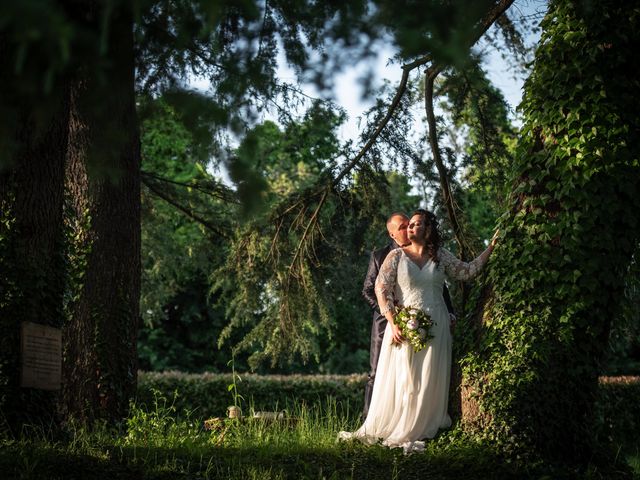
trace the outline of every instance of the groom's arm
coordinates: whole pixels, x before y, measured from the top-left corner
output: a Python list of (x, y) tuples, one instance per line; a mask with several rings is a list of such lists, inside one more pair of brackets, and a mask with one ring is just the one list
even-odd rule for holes
[(362, 294), (365, 299), (372, 309), (378, 311), (379, 309), (377, 299), (375, 293), (375, 283), (379, 270), (379, 266), (376, 260), (375, 255), (375, 250), (371, 254), (367, 273), (365, 279), (363, 287)]

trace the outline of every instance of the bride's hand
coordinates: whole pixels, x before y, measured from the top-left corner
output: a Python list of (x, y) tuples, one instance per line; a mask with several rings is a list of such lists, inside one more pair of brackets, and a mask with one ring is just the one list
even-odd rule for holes
[(392, 330), (392, 343), (400, 344), (404, 341), (404, 337), (402, 336), (400, 328), (394, 323), (393, 322), (391, 326)]
[(490, 242), (490, 246), (493, 248), (494, 248), (497, 242), (500, 231), (501, 230), (497, 229), (494, 234)]

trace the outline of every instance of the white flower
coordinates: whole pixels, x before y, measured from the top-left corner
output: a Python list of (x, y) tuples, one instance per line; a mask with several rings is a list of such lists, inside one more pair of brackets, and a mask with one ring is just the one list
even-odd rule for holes
[(416, 330), (419, 326), (419, 324), (417, 320), (415, 319), (411, 319), (407, 321), (407, 328), (411, 330)]
[(417, 332), (420, 339), (423, 340), (426, 338), (427, 332), (424, 328), (422, 328), (418, 329), (418, 332)]

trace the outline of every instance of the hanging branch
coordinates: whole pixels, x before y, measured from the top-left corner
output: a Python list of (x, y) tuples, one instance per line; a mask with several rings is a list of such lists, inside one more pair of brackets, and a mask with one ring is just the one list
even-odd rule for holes
[(328, 189), (323, 192), (323, 194), (321, 198), (309, 221), (306, 226), (290, 265), (289, 271), (292, 272), (296, 261), (300, 260), (300, 268), (302, 268), (302, 258), (299, 259), (301, 253), (303, 249), (310, 232), (317, 225), (318, 219), (318, 215), (324, 204), (328, 194)]
[[(301, 197), (285, 210), (272, 219), (280, 225), (284, 216), (297, 207), (306, 204), (309, 198), (312, 198), (317, 195), (321, 195), (321, 200), (316, 210), (306, 226), (302, 239), (295, 252), (294, 260), (298, 257), (302, 249), (303, 244), (307, 236), (307, 232), (311, 229), (313, 223), (317, 222), (317, 216), (323, 205), (325, 200), (331, 189), (339, 183), (359, 162), (375, 143), (379, 136), (393, 116), (405, 92), (410, 72), (416, 68), (423, 65), (431, 61), (431, 55), (426, 55), (408, 64), (402, 66), (403, 74), (395, 95), (384, 117), (379, 124), (371, 137), (358, 153), (338, 174), (329, 184), (322, 185), (307, 197)], [(272, 242), (271, 253), (275, 251), (275, 244), (281, 228), (278, 228)], [(295, 261), (290, 266), (290, 272), (293, 268)]]
[(433, 156), (439, 175), (439, 181), (444, 202), (453, 231), (455, 239), (459, 247), (459, 251), (463, 260), (466, 260), (469, 252), (456, 212), (455, 206), (448, 179), (448, 173), (441, 156), (438, 142), (435, 117), (433, 103), (433, 88), (435, 79), (440, 72), (438, 67), (432, 67), (427, 70), (425, 81), (425, 109), (427, 117), (428, 127), (428, 139)]
[(145, 177), (160, 182), (192, 189), (196, 190), (204, 194), (221, 200), (227, 203), (234, 203), (239, 204), (239, 202), (230, 189), (222, 184), (212, 181), (213, 185), (213, 188), (204, 186), (199, 182), (182, 182), (160, 176), (154, 173), (146, 171), (140, 171), (144, 181)]
[[(439, 175), (439, 180), (444, 202), (457, 244), (458, 244), (461, 257), (465, 260), (470, 252), (470, 249), (464, 237), (461, 225), (457, 217), (455, 207), (448, 180), (448, 173), (441, 156), (438, 141), (437, 129), (433, 104), (433, 90), (435, 79), (443, 69), (443, 66), (433, 64), (427, 70), (425, 80), (425, 109), (427, 117), (429, 143)], [(475, 44), (488, 29), (512, 4), (514, 0), (502, 0), (489, 11), (482, 21), (481, 27), (473, 40), (471, 44)]]
[(202, 225), (212, 232), (221, 237), (226, 237), (227, 235), (213, 224), (190, 209), (180, 204), (159, 188), (150, 181), (149, 177), (143, 176), (141, 178), (143, 184), (154, 194), (174, 207), (193, 220)]
[[(435, 80), (444, 67), (440, 65), (431, 65), (427, 70), (425, 78), (425, 109), (427, 117), (429, 142), (432, 153), (439, 175), (439, 181), (444, 202), (459, 250), (459, 256), (466, 261), (470, 256), (471, 250), (464, 236), (463, 231), (457, 216), (454, 201), (449, 184), (447, 170), (442, 160), (438, 143), (438, 136), (433, 104), (433, 90)], [(472, 40), (474, 45), (488, 29), (512, 4), (514, 0), (502, 0), (489, 11), (483, 20), (477, 36)], [(462, 314), (465, 310), (469, 291), (468, 286), (462, 284)]]
[(409, 74), (414, 69), (427, 63), (432, 59), (431, 55), (427, 55), (401, 67), (403, 71), (400, 83), (393, 100), (385, 116), (380, 123), (371, 137), (358, 153), (339, 173), (332, 182), (332, 185), (338, 185), (341, 180), (353, 169), (375, 143), (379, 135), (389, 122), (398, 106), (406, 90)]

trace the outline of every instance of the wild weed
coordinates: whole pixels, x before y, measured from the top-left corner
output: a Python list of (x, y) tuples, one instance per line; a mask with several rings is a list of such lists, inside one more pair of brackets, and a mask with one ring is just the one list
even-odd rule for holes
[(123, 438), (116, 443), (122, 446), (133, 446), (145, 448), (184, 449), (197, 448), (197, 449), (211, 445), (212, 435), (204, 430), (200, 421), (194, 418), (193, 412), (189, 411), (181, 412), (179, 417), (174, 405), (179, 392), (175, 391), (170, 403), (159, 391), (155, 390), (152, 408), (148, 409), (145, 405), (139, 405), (132, 401), (130, 407), (130, 415), (126, 422), (127, 430)]

